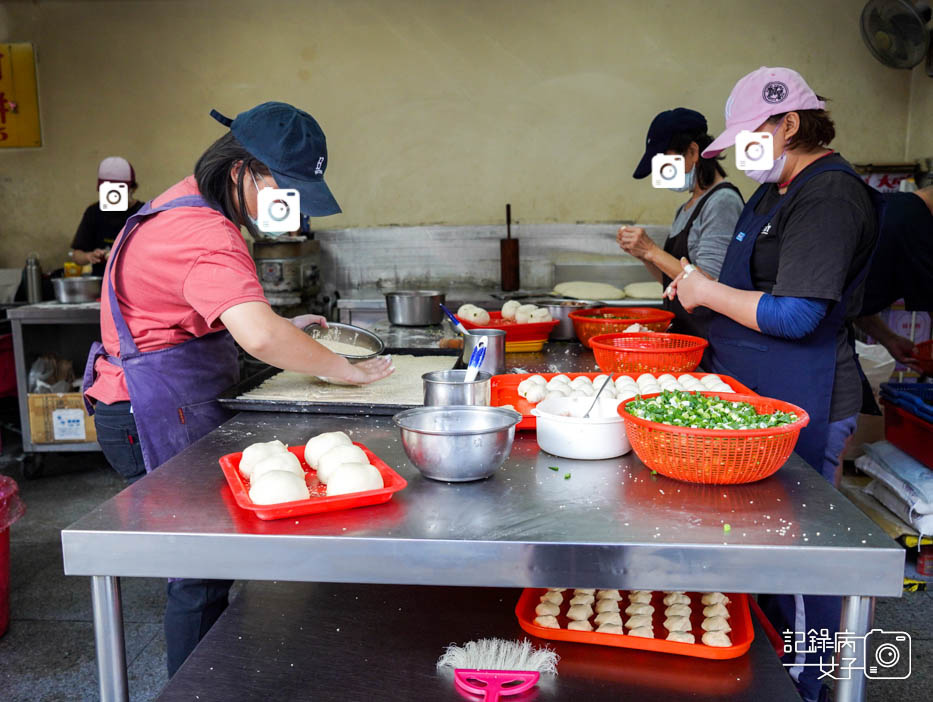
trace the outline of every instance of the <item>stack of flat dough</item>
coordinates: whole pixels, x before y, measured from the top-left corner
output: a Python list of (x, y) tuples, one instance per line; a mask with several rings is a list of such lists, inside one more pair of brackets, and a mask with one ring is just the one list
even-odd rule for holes
[[(622, 635), (653, 639), (662, 632), (660, 627), (655, 627), (656, 608), (664, 607), (663, 634), (668, 641), (695, 644), (696, 640), (691, 619), (691, 596), (682, 591), (655, 592), (646, 590), (633, 590), (624, 595), (618, 590), (550, 588), (541, 596), (535, 611), (534, 624), (544, 628), (561, 629), (561, 617), (567, 622), (566, 629), (570, 630)], [(704, 618), (700, 628), (702, 644), (713, 647), (731, 647), (728, 604), (730, 599), (721, 593), (702, 593), (701, 602)]]
[(554, 294), (564, 297), (599, 301), (624, 299), (627, 295), (624, 291), (614, 286), (605, 283), (581, 281), (571, 281), (557, 284), (553, 290)]

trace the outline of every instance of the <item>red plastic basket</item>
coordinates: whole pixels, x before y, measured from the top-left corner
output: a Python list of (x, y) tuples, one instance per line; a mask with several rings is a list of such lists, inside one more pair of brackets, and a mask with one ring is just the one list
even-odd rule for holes
[[(766, 429), (730, 430), (703, 429), (668, 425), (639, 418), (628, 412), (626, 408), (636, 397), (619, 404), (618, 413), (625, 418), (626, 433), (635, 453), (646, 466), (666, 476), (687, 482), (705, 484), (737, 484), (758, 481), (773, 474), (784, 464), (794, 449), (801, 429), (809, 423), (809, 416), (805, 410), (787, 402), (755, 395), (731, 395), (723, 400), (734, 402), (748, 402), (761, 414), (779, 411), (792, 412), (799, 416), (796, 422)], [(704, 397), (721, 396), (720, 392), (703, 392)]]
[(609, 334), (593, 337), (590, 342), (598, 366), (606, 373), (680, 373), (694, 371), (699, 365), (708, 342), (702, 338), (688, 335), (663, 333), (623, 333), (621, 334)]
[(933, 468), (933, 424), (900, 407), (886, 399), (882, 399), (884, 410), (884, 417), (885, 439), (929, 468)]
[(362, 444), (354, 443), (364, 451), (369, 461), (380, 472), (385, 486), (380, 489), (334, 496), (326, 496), (326, 486), (318, 481), (316, 471), (308, 466), (304, 459), (304, 445), (289, 447), (289, 451), (298, 458), (305, 473), (306, 481), (311, 495), (309, 499), (269, 505), (256, 505), (249, 497), (249, 480), (240, 475), (239, 466), (242, 453), (234, 453), (220, 457), (219, 462), (235, 501), (240, 508), (254, 512), (259, 519), (270, 520), (341, 510), (384, 503), (392, 499), (393, 494), (407, 487), (407, 481)]
[(916, 356), (916, 364), (925, 375), (933, 375), (933, 340), (929, 340), (918, 344), (915, 348)]
[(647, 307), (602, 307), (571, 312), (569, 316), (573, 323), (576, 335), (584, 346), (590, 347), (590, 342), (593, 337), (605, 334), (622, 332), (631, 325), (636, 323), (646, 327), (652, 331), (663, 332), (668, 329), (674, 317), (673, 312)]

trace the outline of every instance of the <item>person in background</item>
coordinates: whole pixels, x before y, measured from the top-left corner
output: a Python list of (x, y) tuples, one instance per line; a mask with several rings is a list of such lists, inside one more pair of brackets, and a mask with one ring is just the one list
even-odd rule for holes
[[(794, 450), (829, 482), (837, 483), (844, 446), (854, 430), (863, 399), (859, 369), (846, 325), (861, 312), (864, 286), (879, 230), (880, 194), (867, 186), (843, 157), (828, 147), (835, 136), (834, 123), (825, 110), (825, 103), (795, 70), (763, 67), (739, 79), (726, 104), (726, 129), (703, 153), (709, 158), (734, 145), (740, 130), (772, 133), (773, 167), (745, 173), (761, 184), (743, 210), (725, 257), (718, 283), (684, 260), (682, 273), (673, 281), (667, 294), (678, 296), (687, 311), (706, 306), (715, 313), (708, 328), (713, 372), (734, 377), (757, 393), (789, 402), (804, 408), (811, 417)], [(759, 602), (779, 631), (827, 630), (832, 638), (841, 623), (841, 598), (801, 595), (760, 596)], [(788, 653), (789, 672), (805, 702), (825, 699), (827, 692), (820, 679), (819, 663), (828, 664), (835, 652)]]
[[(328, 216), (341, 211), (323, 178), (328, 161), (325, 134), (312, 116), (286, 103), (270, 102), (256, 106), (231, 120), (213, 111), (211, 116), (230, 129), (202, 154), (192, 173), (144, 206), (129, 221), (113, 246), (103, 281), (100, 322), (103, 343), (93, 345), (85, 368), (84, 389), (88, 411), (94, 414), (98, 438), (107, 459), (116, 470), (131, 480), (154, 470), (231, 417), (216, 398), (239, 380), (238, 345), (253, 357), (278, 368), (360, 385), (380, 380), (393, 372), (390, 357), (378, 357), (353, 365), (307, 335), (299, 328), (324, 319), (310, 314), (291, 320), (278, 316), (267, 302), (240, 226), (258, 239), (258, 195), (265, 188), (298, 190), (300, 211), (309, 216)], [(165, 622), (168, 670), (172, 676), (227, 606), (231, 580), (175, 579), (168, 583)]]
[(913, 192), (884, 194), (886, 204), (880, 238), (867, 279), (861, 315), (854, 323), (884, 346), (898, 362), (915, 368), (914, 342), (896, 333), (885, 324), (878, 313), (892, 305), (896, 301), (903, 298), (906, 310), (933, 312), (933, 185)]
[(97, 183), (98, 188), (106, 181), (127, 184), (129, 193), (128, 208), (124, 210), (101, 210), (99, 200), (88, 206), (83, 215), (71, 245), (70, 258), (76, 263), (83, 266), (93, 264), (93, 275), (102, 276), (110, 249), (129, 217), (137, 213), (143, 204), (135, 199), (134, 194), (137, 188), (134, 169), (128, 161), (122, 157), (112, 156), (103, 159), (99, 165)]
[[(651, 174), (653, 156), (664, 153), (684, 155), (686, 179), (684, 187), (671, 190), (688, 193), (690, 198), (676, 210), (670, 235), (661, 249), (646, 233), (643, 227), (622, 226), (618, 231), (617, 240), (623, 251), (641, 260), (652, 276), (666, 287), (681, 271), (680, 259), (685, 258), (699, 266), (711, 276), (717, 278), (736, 223), (745, 203), (738, 189), (726, 179), (726, 172), (716, 158), (704, 158), (701, 153), (714, 139), (708, 133), (707, 119), (699, 112), (681, 107), (660, 113), (653, 119), (647, 134), (645, 151), (633, 175), (634, 179), (643, 179)], [(688, 314), (676, 299), (665, 301), (665, 306), (676, 314), (670, 331), (706, 337), (707, 313)]]

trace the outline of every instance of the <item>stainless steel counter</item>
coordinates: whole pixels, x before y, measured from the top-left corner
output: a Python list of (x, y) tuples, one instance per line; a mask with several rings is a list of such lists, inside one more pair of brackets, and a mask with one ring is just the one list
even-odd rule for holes
[[(608, 461), (570, 461), (539, 452), (533, 433), (520, 433), (507, 463), (487, 481), (449, 485), (424, 479), (408, 462), (390, 419), (243, 413), (62, 532), (65, 573), (91, 576), (103, 699), (125, 699), (126, 688), (118, 576), (162, 576), (360, 583), (526, 587), (545, 586), (704, 590), (845, 595), (844, 621), (848, 630), (863, 635), (870, 628), (873, 597), (900, 595), (905, 552), (796, 455), (774, 476), (753, 485), (712, 488), (682, 483), (652, 474), (632, 455)], [(407, 478), (409, 486), (384, 505), (329, 514), (265, 522), (236, 507), (217, 464), (218, 457), (256, 441), (277, 438), (294, 445), (321, 431), (347, 430)], [(841, 681), (836, 690), (839, 702), (863, 699), (860, 681)]]
[[(608, 461), (574, 461), (539, 452), (533, 433), (519, 432), (510, 459), (490, 480), (449, 485), (424, 479), (408, 461), (389, 418), (341, 417), (242, 413), (63, 532), (65, 572), (78, 575), (160, 576), (448, 585), (609, 587), (886, 596), (900, 595), (904, 552), (852, 504), (795, 456), (773, 477), (748, 486), (708, 487), (683, 483), (652, 474), (632, 455)], [(295, 519), (261, 521), (234, 505), (216, 459), (255, 441), (277, 438), (289, 444), (304, 443), (313, 433), (345, 429), (401, 473), (410, 484), (387, 505)]]
[(51, 301), (29, 305), (9, 307), (6, 312), (9, 319), (18, 320), (28, 324), (35, 323), (99, 324), (100, 314), (100, 303), (96, 302), (68, 304)]

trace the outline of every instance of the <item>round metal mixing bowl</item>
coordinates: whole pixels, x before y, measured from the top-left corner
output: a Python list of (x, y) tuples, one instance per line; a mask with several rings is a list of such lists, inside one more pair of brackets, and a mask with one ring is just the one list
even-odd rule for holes
[(406, 410), (394, 416), (394, 423), (400, 428), (403, 447), (410, 460), (426, 478), (448, 482), (463, 482), (487, 478), (501, 466), (510, 454), (516, 427), (523, 417), (517, 412), (506, 408), (471, 406), (432, 406)]
[(378, 335), (366, 329), (352, 325), (334, 322), (329, 322), (326, 328), (319, 325), (310, 325), (303, 330), (317, 341), (324, 342), (330, 340), (361, 347), (368, 349), (369, 353), (360, 355), (338, 354), (348, 359), (351, 363), (369, 359), (381, 354), (385, 348), (385, 343)]

